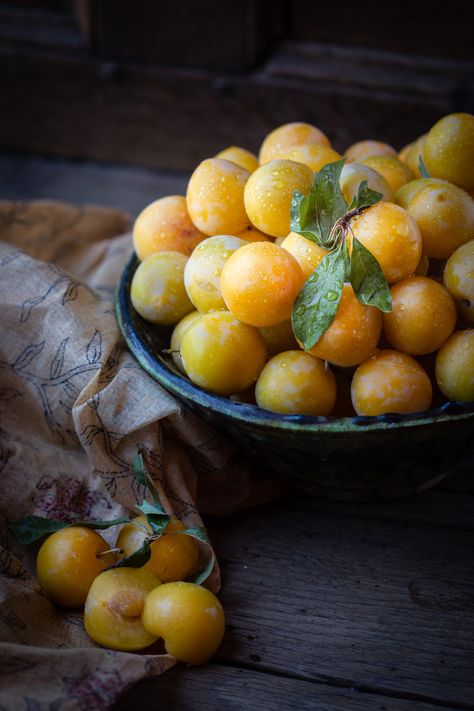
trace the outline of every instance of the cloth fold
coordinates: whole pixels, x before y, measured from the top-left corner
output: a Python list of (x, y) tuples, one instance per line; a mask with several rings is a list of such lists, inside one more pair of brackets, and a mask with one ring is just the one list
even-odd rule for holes
[[(134, 477), (132, 463), (138, 447), (143, 450), (145, 461), (166, 510), (192, 526), (202, 525), (201, 513), (221, 515), (276, 497), (282, 485), (267, 472), (254, 471), (234, 445), (178, 402), (143, 371), (124, 345), (115, 318), (113, 299), (119, 276), (132, 248), (128, 217), (118, 210), (39, 201), (28, 203), (0, 203), (0, 485), (0, 646), (2, 651), (0, 709), (30, 709), (33, 697), (38, 709), (106, 709), (137, 679), (167, 670), (175, 661), (166, 654), (130, 654), (98, 648), (85, 634), (81, 611), (59, 611), (46, 599), (35, 578), (35, 550), (20, 548), (7, 529), (7, 521), (33, 514), (70, 521), (80, 518), (110, 518), (130, 514), (146, 493)], [(216, 592), (221, 584), (217, 563), (206, 585)], [(112, 543), (116, 537), (113, 527), (103, 534)]]

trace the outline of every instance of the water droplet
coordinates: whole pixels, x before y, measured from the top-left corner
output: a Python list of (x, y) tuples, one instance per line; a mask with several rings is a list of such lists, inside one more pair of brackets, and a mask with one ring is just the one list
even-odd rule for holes
[(461, 347), (465, 350), (469, 349), (469, 344), (466, 340), (465, 342), (463, 342)]
[(287, 367), (287, 363), (286, 361), (282, 363), (281, 366), (282, 368), (286, 368)]
[(333, 290), (329, 290), (326, 295), (326, 297), (329, 301), (333, 301), (337, 299), (338, 297), (338, 296), (337, 292)]
[(402, 236), (407, 236), (409, 232), (409, 228), (408, 224), (400, 224), (400, 223), (395, 226), (395, 229), (396, 233)]

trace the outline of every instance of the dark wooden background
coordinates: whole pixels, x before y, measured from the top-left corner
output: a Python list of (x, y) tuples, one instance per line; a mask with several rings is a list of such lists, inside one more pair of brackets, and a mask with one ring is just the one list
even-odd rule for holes
[(336, 3), (299, 0), (228, 0), (164, 2), (157, 0), (20, 0), (0, 4), (0, 149), (76, 158), (137, 164), (156, 168), (190, 171), (198, 161), (233, 143), (256, 151), (266, 133), (281, 123), (294, 120), (311, 121), (322, 128), (340, 151), (354, 140), (370, 137), (386, 140), (399, 147), (426, 131), (440, 116), (453, 111), (474, 111), (474, 3), (456, 0), (436, 12), (431, 2), (387, 4), (368, 0), (362, 4), (347, 0)]

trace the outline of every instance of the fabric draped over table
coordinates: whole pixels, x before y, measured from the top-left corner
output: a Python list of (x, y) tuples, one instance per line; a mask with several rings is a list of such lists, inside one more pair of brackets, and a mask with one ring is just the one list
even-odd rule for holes
[[(116, 324), (113, 299), (119, 276), (132, 250), (129, 216), (117, 210), (93, 207), (76, 207), (56, 202), (38, 201), (27, 203), (0, 203), (0, 654), (0, 710), (106, 709), (137, 679), (162, 673), (176, 662), (167, 654), (115, 652), (98, 647), (85, 634), (81, 610), (61, 611), (50, 603), (35, 580), (35, 546), (20, 548), (7, 528), (7, 521), (33, 514), (70, 521), (86, 518), (110, 518), (133, 514), (133, 507), (143, 499), (144, 491), (133, 476), (132, 463), (139, 446), (165, 509), (191, 526), (202, 525), (200, 513), (223, 515), (276, 496), (282, 487), (267, 473), (249, 467), (242, 452), (178, 402), (144, 372), (126, 348)], [(206, 584), (216, 592), (221, 586), (218, 564)], [(103, 534), (112, 543), (116, 535), (113, 527)]]

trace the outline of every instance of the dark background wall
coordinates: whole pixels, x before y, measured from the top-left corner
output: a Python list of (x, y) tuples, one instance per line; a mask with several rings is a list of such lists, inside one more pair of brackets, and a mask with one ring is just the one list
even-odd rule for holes
[(167, 169), (190, 170), (198, 161), (233, 143), (256, 151), (266, 133), (281, 123), (298, 119), (314, 123), (327, 133), (340, 151), (355, 140), (371, 137), (401, 146), (425, 132), (440, 116), (453, 111), (474, 111), (474, 3), (452, 1), (447, 12), (435, 13), (431, 2), (386, 5), (370, 0), (362, 4), (341, 0), (336, 3), (299, 0), (239, 0), (163, 2), (159, 0), (20, 0), (0, 5), (0, 149), (143, 165)]

